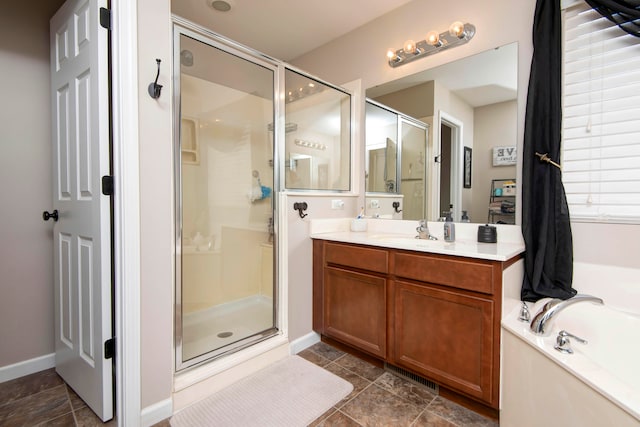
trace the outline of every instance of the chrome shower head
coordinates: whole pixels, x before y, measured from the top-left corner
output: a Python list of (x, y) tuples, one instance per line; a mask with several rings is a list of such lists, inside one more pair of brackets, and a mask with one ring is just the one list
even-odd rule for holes
[(190, 51), (185, 49), (181, 51), (180, 56), (180, 61), (182, 65), (189, 67), (193, 66), (194, 60), (193, 53)]

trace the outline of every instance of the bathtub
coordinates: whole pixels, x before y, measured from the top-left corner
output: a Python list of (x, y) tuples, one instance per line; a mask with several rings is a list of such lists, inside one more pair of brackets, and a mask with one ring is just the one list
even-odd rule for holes
[[(518, 320), (520, 301), (504, 301), (509, 310), (503, 314), (502, 329), (502, 367), (500, 424), (504, 427), (519, 426), (640, 426), (640, 287), (638, 270), (588, 265), (576, 265), (574, 287), (581, 293), (586, 293), (603, 298), (605, 306), (583, 302), (568, 307), (556, 315), (550, 336), (541, 337), (530, 332), (528, 324)], [(585, 346), (572, 339), (570, 344), (575, 354), (564, 354), (554, 349), (557, 333), (563, 329), (589, 341)], [(529, 305), (532, 318), (548, 299), (544, 299)]]

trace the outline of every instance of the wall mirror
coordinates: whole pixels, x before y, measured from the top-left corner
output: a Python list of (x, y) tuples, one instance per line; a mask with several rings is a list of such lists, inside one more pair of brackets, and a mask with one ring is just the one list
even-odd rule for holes
[[(419, 157), (424, 163), (425, 174), (422, 191), (424, 214), (429, 220), (437, 220), (450, 205), (454, 205), (454, 220), (460, 221), (464, 210), (472, 222), (515, 223), (516, 154), (507, 162), (495, 162), (493, 154), (506, 147), (512, 154), (517, 144), (517, 64), (518, 60), (517, 43), (512, 43), (384, 84), (366, 89), (366, 97), (377, 103), (428, 124), (427, 148)], [(417, 158), (405, 158), (400, 144), (400, 171), (416, 170)]]
[(348, 191), (350, 187), (351, 139), (350, 123), (351, 115), (351, 98), (349, 94), (297, 72), (286, 68), (285, 75), (285, 188), (295, 190), (321, 190)]

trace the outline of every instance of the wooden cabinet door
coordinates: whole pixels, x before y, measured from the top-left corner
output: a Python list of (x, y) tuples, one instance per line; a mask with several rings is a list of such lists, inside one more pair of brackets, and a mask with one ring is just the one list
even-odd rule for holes
[(474, 296), (427, 285), (418, 285), (406, 282), (398, 281), (392, 283), (394, 319), (390, 339), (390, 356), (392, 363), (412, 370), (446, 386), (482, 400), (492, 405), (497, 404), (497, 390), (493, 393), (494, 363), (493, 322), (494, 304), (491, 299)]
[(386, 358), (386, 279), (379, 276), (360, 273), (332, 267), (326, 267), (324, 273), (324, 333), (328, 336), (360, 349), (371, 354), (382, 358)]

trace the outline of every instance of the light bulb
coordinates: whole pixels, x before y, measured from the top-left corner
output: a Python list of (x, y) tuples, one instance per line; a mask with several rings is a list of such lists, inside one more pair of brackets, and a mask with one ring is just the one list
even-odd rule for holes
[(386, 53), (386, 55), (389, 61), (392, 61), (396, 59), (396, 53), (394, 49), (393, 48), (389, 48)]
[(416, 49), (416, 46), (414, 41), (412, 40), (406, 40), (404, 44), (403, 49), (405, 53), (415, 53)]
[(425, 40), (427, 44), (437, 47), (441, 45), (440, 39), (439, 38), (439, 34), (435, 31), (431, 31), (427, 33), (426, 38)]
[(454, 37), (461, 38), (463, 38), (465, 35), (464, 23), (460, 21), (455, 21), (450, 25), (449, 30), (449, 34)]

